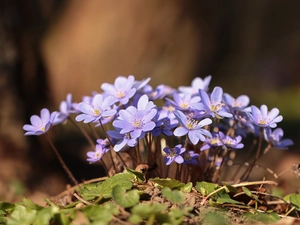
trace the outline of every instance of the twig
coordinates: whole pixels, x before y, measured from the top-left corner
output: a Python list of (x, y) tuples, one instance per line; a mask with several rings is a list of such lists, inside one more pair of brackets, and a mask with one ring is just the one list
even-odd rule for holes
[(78, 200), (86, 205), (93, 205), (93, 204), (87, 201), (82, 198), (76, 193), (74, 193), (73, 196), (78, 199)]
[[(276, 186), (279, 184), (273, 181), (255, 181), (253, 182), (244, 182), (237, 184), (230, 185), (233, 187), (237, 187), (253, 185), (266, 184), (274, 185)], [(224, 189), (225, 189), (228, 187), (225, 185), (207, 195), (203, 200), (202, 199), (201, 205), (204, 205), (205, 203), (208, 199), (209, 198), (213, 195)]]

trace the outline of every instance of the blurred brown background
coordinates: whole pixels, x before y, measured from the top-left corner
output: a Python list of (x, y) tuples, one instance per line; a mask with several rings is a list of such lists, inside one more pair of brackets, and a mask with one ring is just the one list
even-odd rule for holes
[[(279, 126), (285, 130), (285, 137), (293, 138), (295, 144), (289, 152), (279, 151), (265, 162), (277, 172), (287, 169), (294, 163), (299, 163), (300, 111), (300, 1), (296, 0), (283, 1), (279, 0), (247, 1), (222, 0), (204, 1), (157, 0), (149, 1), (128, 0), (124, 1), (94, 0), (59, 1), (55, 0), (0, 0), (0, 6), (0, 165), (0, 200), (14, 201), (24, 194), (32, 198), (55, 195), (64, 189), (69, 180), (43, 137), (23, 137), (22, 125), (28, 123), (31, 115), (36, 114), (44, 107), (57, 110), (61, 100), (64, 100), (67, 93), (72, 93), (75, 101), (79, 101), (83, 95), (89, 95), (94, 91), (99, 91), (102, 82), (113, 82), (118, 75), (126, 76), (133, 74), (138, 79), (150, 77), (153, 86), (163, 83), (175, 87), (189, 84), (194, 77), (212, 75), (211, 88), (218, 85), (234, 96), (245, 94), (249, 96), (253, 105), (267, 104), (270, 108), (278, 107), (285, 119)], [(62, 126), (52, 135), (68, 165), (79, 180), (92, 178), (103, 174), (101, 168), (95, 165), (88, 165), (85, 159), (86, 148), (77, 134)], [(291, 188), (297, 189), (298, 183)]]

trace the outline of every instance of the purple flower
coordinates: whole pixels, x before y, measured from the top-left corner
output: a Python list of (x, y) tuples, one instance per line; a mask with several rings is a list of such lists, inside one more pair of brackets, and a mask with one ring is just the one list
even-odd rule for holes
[(181, 155), (184, 151), (185, 153), (185, 148), (182, 148), (182, 146), (180, 143), (173, 148), (165, 147), (163, 150), (166, 154), (164, 158), (164, 163), (165, 161), (166, 165), (170, 165), (173, 161), (177, 162), (179, 164), (183, 163), (184, 161), (183, 157)]
[(87, 152), (88, 159), (87, 160), (88, 162), (93, 163), (98, 161), (102, 158), (105, 153), (109, 151), (109, 149), (108, 148), (104, 148), (102, 144), (97, 144), (95, 148), (95, 151), (91, 151)]
[(175, 106), (175, 108), (182, 110), (190, 110), (192, 105), (198, 103), (200, 101), (200, 97), (198, 96), (192, 97), (192, 95), (188, 94), (179, 93), (174, 93), (173, 96), (174, 101), (170, 99), (166, 99), (170, 102)]
[(114, 146), (114, 148), (113, 146), (114, 151), (118, 152), (124, 148), (127, 145), (131, 147), (133, 147), (137, 145), (137, 139), (135, 138), (131, 138), (130, 133), (120, 134), (120, 129), (116, 130), (111, 130), (107, 131), (107, 134), (111, 137), (113, 138)]
[(155, 90), (148, 91), (149, 93), (149, 98), (153, 100), (160, 99), (162, 99), (167, 96), (175, 93), (176, 91), (177, 90), (169, 86), (161, 84), (162, 85), (158, 85), (155, 89)]
[(53, 123), (57, 113), (56, 111), (51, 113), (51, 116), (48, 109), (44, 108), (45, 109), (42, 109), (40, 113), (40, 117), (36, 115), (31, 116), (30, 120), (31, 124), (25, 124), (23, 127), (24, 130), (28, 132), (25, 133), (25, 135), (40, 135), (46, 133), (49, 129)]
[(248, 105), (250, 101), (249, 97), (245, 95), (238, 96), (236, 99), (234, 98), (230, 95), (226, 93), (222, 96), (224, 97), (224, 101), (226, 104), (234, 109), (239, 110), (243, 109), (248, 106)]
[(213, 132), (212, 135), (212, 137), (208, 138), (206, 138), (205, 143), (201, 148), (200, 150), (202, 151), (208, 149), (210, 149), (212, 147), (218, 147), (223, 146), (223, 142), (221, 141), (220, 136), (218, 132)]
[(158, 120), (165, 118), (169, 118), (171, 120), (177, 119), (176, 118), (173, 112), (175, 111), (175, 109), (173, 105), (169, 102), (165, 102), (167, 103), (160, 109), (159, 114)]
[(127, 110), (120, 110), (118, 119), (117, 119), (113, 122), (113, 126), (121, 129), (120, 134), (130, 133), (131, 138), (135, 139), (136, 138), (140, 138), (144, 137), (145, 133), (150, 131), (154, 129), (155, 125), (155, 124), (152, 120), (155, 116), (157, 114), (157, 110), (154, 108), (155, 106), (152, 101), (149, 101), (149, 99), (147, 95), (142, 95), (144, 96), (141, 96), (137, 104), (137, 108), (133, 106), (130, 106), (125, 109)]
[(292, 140), (290, 139), (283, 139), (282, 141), (282, 138), (284, 134), (283, 130), (281, 128), (277, 128), (272, 132), (273, 131), (269, 128), (267, 129), (266, 130), (265, 137), (266, 141), (269, 141), (273, 147), (280, 149), (285, 149), (283, 150), (289, 149), (286, 147), (294, 144)]
[[(170, 136), (174, 133), (171, 130), (176, 127), (177, 123), (171, 123), (170, 118), (164, 118), (156, 121), (156, 126), (152, 131), (153, 136), (158, 136), (163, 133), (164, 134), (167, 136)], [(172, 120), (173, 122), (175, 121), (173, 120)]]
[(185, 86), (181, 86), (178, 88), (180, 92), (193, 95), (197, 94), (199, 89), (201, 89), (205, 91), (207, 91), (211, 80), (211, 76), (208, 76), (203, 79), (202, 79), (198, 77), (193, 80), (190, 87)]
[[(101, 88), (105, 93), (106, 94), (113, 96), (114, 96), (114, 102), (119, 102), (124, 105), (125, 104), (127, 104), (129, 100), (136, 92), (136, 88), (133, 88), (135, 78), (133, 78), (135, 77), (131, 75), (127, 78), (123, 76), (121, 76), (117, 77), (114, 83), (114, 85), (106, 83), (101, 84)], [(141, 85), (142, 84), (138, 84), (137, 86)]]
[(279, 111), (277, 108), (274, 108), (270, 111), (268, 111), (268, 109), (266, 105), (262, 105), (259, 110), (256, 106), (251, 106), (251, 112), (248, 112), (248, 116), (249, 116), (253, 123), (260, 127), (269, 127), (274, 128), (278, 125), (275, 123), (281, 122), (283, 118), (280, 114), (278, 117)]
[(97, 144), (101, 145), (103, 148), (109, 148), (110, 144), (109, 140), (107, 138), (105, 139), (100, 139), (100, 138), (96, 140)]
[(183, 152), (182, 156), (184, 160), (183, 164), (191, 164), (198, 165), (198, 160), (197, 160), (199, 156), (199, 154), (195, 153), (193, 153), (195, 152), (191, 150), (189, 151)]
[(244, 147), (244, 144), (240, 143), (242, 139), (242, 137), (240, 136), (236, 136), (238, 137), (233, 138), (224, 134), (223, 132), (219, 132), (220, 139), (221, 139), (223, 143), (226, 147), (236, 149), (240, 149)]
[(200, 121), (195, 121), (197, 120), (187, 118), (185, 114), (180, 111), (177, 110), (173, 112), (179, 122), (182, 126), (178, 127), (174, 130), (174, 135), (179, 137), (183, 136), (187, 134), (191, 142), (195, 145), (200, 141), (198, 140), (205, 141), (205, 136), (211, 137), (211, 133), (208, 130), (201, 128), (212, 123), (212, 119), (206, 118)]
[(79, 121), (83, 121), (84, 123), (97, 122), (101, 119), (106, 117), (110, 117), (116, 113), (116, 110), (111, 108), (111, 106), (114, 102), (114, 98), (111, 96), (109, 96), (103, 99), (103, 96), (100, 94), (96, 94), (93, 98), (90, 103), (84, 102), (79, 103), (78, 108), (78, 109), (83, 113), (78, 115), (75, 119), (79, 122)]
[(62, 101), (60, 104), (60, 112), (58, 112), (53, 123), (55, 125), (63, 122), (68, 118), (70, 114), (76, 112), (75, 110), (72, 110), (72, 94), (68, 93), (70, 94), (67, 94), (66, 100)]
[(227, 108), (225, 107), (223, 101), (222, 103), (222, 99), (223, 91), (221, 87), (215, 87), (209, 98), (208, 94), (203, 90), (199, 89), (199, 94), (201, 98), (201, 103), (195, 105), (195, 108), (199, 110), (204, 110), (205, 112), (213, 117), (221, 118), (226, 117), (231, 118), (233, 115), (230, 113), (229, 113)]
[(133, 85), (133, 88), (136, 88), (134, 89), (139, 90), (146, 87), (151, 79), (151, 77), (150, 79), (149, 77), (141, 81), (135, 81)]

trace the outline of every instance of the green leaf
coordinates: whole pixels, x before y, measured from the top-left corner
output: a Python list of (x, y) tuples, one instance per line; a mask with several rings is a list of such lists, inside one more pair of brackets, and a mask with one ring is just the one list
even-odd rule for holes
[(280, 217), (277, 213), (273, 212), (269, 213), (257, 213), (253, 214), (249, 212), (245, 213), (244, 214), (245, 218), (246, 218), (252, 221), (256, 222), (258, 221), (264, 223), (273, 223), (277, 222), (280, 218)]
[(125, 188), (126, 190), (131, 189), (132, 185), (132, 181), (129, 181), (134, 177), (133, 174), (132, 174), (125, 172), (127, 173), (121, 173), (114, 175), (114, 176), (107, 179), (99, 185), (95, 185), (94, 187), (89, 186), (89, 187), (84, 186), (82, 189), (81, 196), (86, 200), (91, 200), (99, 197), (102, 196), (105, 198), (111, 198), (112, 196), (112, 191), (115, 186), (119, 185)]
[(14, 210), (15, 206), (15, 204), (13, 204), (6, 202), (1, 202), (0, 200), (0, 215), (6, 214), (6, 212), (12, 212), (10, 211)]
[(227, 191), (226, 189), (227, 192), (237, 193), (238, 191), (238, 189), (229, 184), (228, 184), (224, 182), (223, 181), (223, 185), (226, 186)]
[(242, 186), (242, 190), (244, 191), (247, 196), (252, 197), (253, 195), (250, 190), (246, 187)]
[(30, 200), (26, 199), (28, 198), (23, 198), (23, 205), (27, 208), (37, 210), (43, 209), (41, 208), (44, 208), (34, 203)]
[(198, 192), (199, 192), (204, 196), (205, 196), (211, 193), (217, 189), (218, 187), (218, 185), (214, 183), (211, 183), (203, 181), (201, 182), (197, 182), (195, 188)]
[(162, 190), (162, 195), (170, 201), (174, 203), (182, 203), (184, 200), (184, 196), (182, 192), (178, 190), (173, 190), (173, 191), (168, 187), (164, 187)]
[(116, 205), (111, 203), (106, 203), (103, 205), (93, 205), (85, 207), (82, 211), (83, 211), (84, 215), (96, 224), (98, 222), (102, 222), (102, 224), (110, 224), (108, 223), (112, 220), (112, 216), (118, 214), (119, 212)]
[(291, 194), (289, 199), (291, 204), (299, 211), (300, 211), (300, 195), (295, 193)]
[(203, 219), (201, 220), (201, 224), (218, 225), (229, 225), (229, 222), (225, 214), (221, 213), (214, 212), (212, 211), (213, 212), (208, 212), (203, 215)]
[(49, 222), (53, 216), (52, 210), (50, 206), (49, 208), (45, 208), (37, 212), (36, 218), (35, 219), (35, 223), (33, 224), (38, 225), (50, 224)]
[(130, 173), (135, 176), (138, 182), (142, 182), (145, 181), (145, 174), (142, 173), (132, 169), (128, 168), (125, 170), (129, 173)]
[(7, 225), (31, 225), (35, 218), (37, 211), (35, 210), (28, 209), (25, 207), (21, 205), (17, 205), (15, 208), (15, 209), (11, 214), (10, 218), (8, 218), (7, 223)]
[(178, 209), (171, 209), (169, 214), (170, 216), (171, 224), (174, 225), (178, 225), (182, 224), (184, 213), (182, 210)]
[(184, 192), (189, 193), (192, 189), (193, 185), (192, 182), (190, 182), (186, 184), (182, 187), (181, 188), (180, 190)]
[(216, 203), (219, 204), (227, 203), (234, 204), (241, 204), (243, 205), (244, 203), (234, 200), (229, 197), (229, 194), (228, 197), (218, 197)]
[(125, 208), (131, 207), (137, 204), (138, 203), (140, 198), (138, 190), (131, 190), (127, 192), (125, 188), (121, 186), (118, 185), (114, 187), (112, 191), (112, 195), (115, 201), (121, 206)]
[(185, 184), (180, 182), (180, 181), (174, 179), (166, 178), (151, 178), (153, 179), (148, 179), (155, 183), (163, 187), (168, 187), (172, 189), (179, 188), (183, 187)]
[(142, 219), (146, 219), (149, 224), (156, 224), (154, 221), (156, 220), (158, 225), (159, 224), (171, 224), (169, 218), (169, 217), (164, 211), (166, 210), (167, 206), (163, 204), (154, 204), (143, 203), (136, 205), (131, 209), (132, 214), (129, 219), (132, 222), (136, 224), (141, 224)]
[(293, 193), (291, 194), (286, 195), (283, 199), (287, 202), (290, 203), (290, 198)]
[(129, 221), (133, 223), (134, 224), (140, 224), (142, 222), (143, 218), (141, 216), (134, 214), (130, 216)]
[(140, 216), (142, 218), (147, 218), (151, 215), (153, 214), (157, 214), (166, 210), (167, 206), (168, 205), (160, 204), (156, 204), (143, 203), (136, 205), (132, 208), (131, 212), (136, 215)]

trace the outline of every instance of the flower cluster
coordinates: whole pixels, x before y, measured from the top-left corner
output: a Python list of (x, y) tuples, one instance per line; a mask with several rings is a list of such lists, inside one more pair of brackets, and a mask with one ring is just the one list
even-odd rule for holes
[[(195, 77), (190, 86), (181, 86), (177, 89), (164, 85), (160, 85), (154, 88), (149, 85), (150, 78), (138, 82), (132, 75), (128, 77), (119, 76), (113, 84), (105, 83), (101, 85), (102, 92), (84, 97), (81, 102), (72, 102), (72, 95), (68, 93), (66, 101), (61, 103), (59, 112), (50, 113), (48, 109), (42, 109), (41, 116), (33, 115), (30, 119), (31, 124), (24, 125), (25, 135), (40, 135), (46, 133), (52, 125), (63, 123), (75, 116), (75, 123), (94, 124), (93, 129), (101, 127), (102, 134), (105, 139), (98, 139), (90, 142), (94, 143), (94, 150), (87, 153), (87, 161), (93, 163), (103, 159), (104, 155), (108, 153), (120, 160), (127, 166), (123, 159), (125, 155), (130, 157), (132, 161), (130, 165), (136, 166), (140, 163), (158, 164), (156, 175), (171, 175), (165, 172), (168, 166), (176, 165), (181, 175), (176, 174), (176, 178), (187, 177), (183, 174), (189, 174), (198, 168), (203, 173), (207, 173), (207, 168), (220, 169), (227, 159), (231, 151), (245, 149), (241, 139), (251, 134), (257, 139), (265, 142), (267, 147), (285, 149), (293, 143), (290, 139), (283, 139), (283, 131), (276, 126), (283, 118), (276, 107), (268, 111), (266, 104), (259, 107), (249, 106), (250, 100), (248, 96), (242, 95), (235, 98), (224, 92), (220, 86), (215, 87), (209, 93), (210, 76), (203, 79)], [(257, 152), (263, 152), (259, 148)], [(204, 164), (209, 163), (209, 167)], [(215, 165), (211, 166), (212, 161)]]

